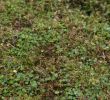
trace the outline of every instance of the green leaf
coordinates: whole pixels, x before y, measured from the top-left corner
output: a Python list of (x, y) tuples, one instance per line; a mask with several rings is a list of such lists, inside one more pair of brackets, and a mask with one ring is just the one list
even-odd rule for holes
[(30, 83), (32, 87), (36, 87), (37, 86), (37, 82), (33, 80), (33, 81), (30, 82)]

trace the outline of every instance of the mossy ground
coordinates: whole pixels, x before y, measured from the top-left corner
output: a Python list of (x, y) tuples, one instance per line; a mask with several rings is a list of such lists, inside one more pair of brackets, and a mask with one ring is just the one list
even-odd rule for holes
[[(110, 98), (110, 15), (110, 2), (106, 0), (100, 0), (102, 1), (94, 0), (89, 0), (92, 2), (85, 2), (82, 6), (78, 3), (84, 3), (82, 2), (77, 2), (70, 0), (70, 2), (66, 2), (66, 0), (1, 0), (0, 3), (0, 95), (1, 99), (6, 100), (68, 100), (109, 100)], [(99, 6), (95, 5), (99, 4)]]

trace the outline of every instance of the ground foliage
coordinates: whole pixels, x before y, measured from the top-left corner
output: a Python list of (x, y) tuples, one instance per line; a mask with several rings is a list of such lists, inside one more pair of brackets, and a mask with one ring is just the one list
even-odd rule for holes
[(110, 98), (110, 0), (1, 0), (0, 3), (0, 98), (4, 100), (109, 100)]

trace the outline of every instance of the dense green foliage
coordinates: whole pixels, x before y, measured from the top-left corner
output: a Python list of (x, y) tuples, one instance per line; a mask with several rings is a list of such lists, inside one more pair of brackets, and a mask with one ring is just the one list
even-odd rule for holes
[(0, 99), (7, 100), (87, 100), (110, 100), (110, 0), (1, 0), (0, 3)]

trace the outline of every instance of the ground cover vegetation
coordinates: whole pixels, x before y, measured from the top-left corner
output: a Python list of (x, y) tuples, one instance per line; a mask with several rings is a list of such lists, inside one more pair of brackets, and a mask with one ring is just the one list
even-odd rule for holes
[(0, 99), (3, 100), (110, 100), (110, 0), (0, 0)]

